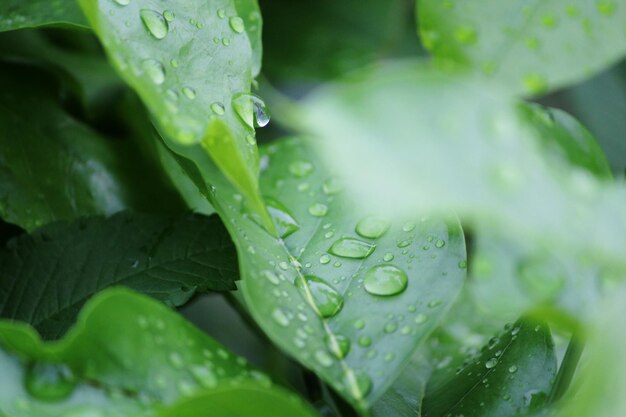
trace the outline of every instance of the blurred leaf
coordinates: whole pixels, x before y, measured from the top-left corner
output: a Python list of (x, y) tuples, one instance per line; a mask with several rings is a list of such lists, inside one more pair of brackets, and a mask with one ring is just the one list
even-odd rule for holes
[(261, 69), (263, 51), (262, 36), (263, 23), (257, 0), (234, 0), (236, 10), (239, 16), (243, 19), (246, 32), (248, 36), (252, 50), (253, 59), (252, 72), (252, 77), (256, 77), (259, 73)]
[(374, 405), (371, 412), (372, 417), (419, 417), (422, 415), (421, 408), (427, 382), (432, 371), (432, 367), (423, 353), (418, 351), (411, 360), (400, 375), (389, 388)]
[[(279, 390), (272, 392), (269, 379), (246, 365), (244, 360), (229, 353), (217, 343), (160, 303), (125, 289), (118, 288), (104, 291), (86, 305), (79, 317), (78, 323), (62, 341), (43, 344), (30, 326), (11, 322), (0, 322), (0, 354), (3, 372), (0, 378), (0, 412), (16, 417), (38, 415), (53, 416), (109, 416), (170, 415), (170, 411), (164, 406), (171, 406), (182, 413), (198, 403), (214, 402), (218, 404), (232, 396), (239, 384), (243, 392), (252, 392), (255, 404), (265, 404), (259, 395), (266, 392), (277, 401), (286, 401), (286, 395)], [(292, 410), (302, 409), (302, 415), (310, 415), (303, 406), (299, 407), (294, 403)]]
[[(258, 225), (243, 201), (225, 181), (215, 183), (210, 195), (215, 208), (225, 221), (238, 249), (242, 279), (241, 288), (249, 312), (273, 341), (305, 366), (313, 370), (351, 403), (363, 409), (367, 408), (386, 391), (421, 341), (429, 334), (454, 300), (464, 277), (465, 246), (462, 231), (456, 221), (444, 222), (428, 218), (416, 219), (415, 223), (392, 222), (372, 216), (364, 206), (361, 213), (347, 200), (340, 184), (317, 158), (309, 143), (303, 140), (291, 139), (271, 145), (263, 152), (261, 186), (281, 239), (274, 238)], [(208, 167), (207, 161), (195, 161), (199, 166)]]
[(82, 12), (74, 0), (4, 0), (0, 6), (0, 32), (18, 29), (45, 26), (64, 26), (84, 28), (89, 27)]
[[(262, 216), (265, 212), (258, 190), (258, 155), (254, 140), (253, 122), (257, 108), (249, 94), (254, 64), (251, 43), (246, 33), (244, 20), (237, 15), (234, 0), (221, 0), (208, 3), (196, 0), (177, 4), (168, 9), (155, 0), (135, 0), (124, 5), (108, 0), (80, 0), (80, 3), (107, 51), (113, 65), (121, 76), (140, 96), (153, 115), (166, 140), (170, 140), (177, 153), (189, 156), (200, 151), (208, 153), (227, 178), (252, 202), (253, 206)], [(241, 2), (241, 10), (251, 10), (251, 2)]]
[(626, 34), (623, 29), (626, 18), (626, 5), (616, 0), (575, 0), (565, 3), (558, 0), (472, 0), (468, 1), (446, 0), (425, 0), (419, 2), (418, 15), (421, 35), (425, 45), (440, 63), (446, 65), (455, 64), (460, 67), (468, 67), (498, 81), (514, 91), (529, 94), (536, 94), (577, 82), (609, 66), (626, 54)]
[[(161, 177), (153, 172), (154, 166), (138, 157), (137, 151), (131, 144), (121, 141), (109, 141), (72, 117), (58, 104), (56, 87), (57, 81), (47, 74), (31, 67), (4, 64), (0, 66), (0, 214), (6, 220), (29, 230), (57, 220), (70, 220), (78, 217), (96, 214), (111, 214), (126, 208), (154, 210), (156, 202), (158, 210), (171, 210), (176, 208), (176, 201), (160, 181)], [(145, 181), (141, 176), (149, 177), (152, 181)]]
[(557, 153), (542, 145), (537, 131), (519, 116), (514, 99), (474, 79), (442, 74), (423, 64), (403, 62), (391, 64), (356, 75), (348, 82), (328, 86), (307, 100), (304, 113), (308, 128), (320, 138), (319, 144), (332, 168), (349, 180), (351, 188), (361, 203), (375, 205), (388, 213), (405, 213), (416, 210), (437, 211), (455, 210), (480, 232), (485, 231), (534, 245), (537, 251), (560, 252), (568, 256), (581, 256), (608, 261), (606, 268), (623, 267), (626, 244), (626, 197), (623, 187), (606, 181), (599, 181), (586, 171), (572, 166)]
[(548, 327), (523, 320), (509, 327), (483, 347), (478, 355), (468, 357), (464, 365), (456, 371), (447, 367), (436, 370), (435, 373), (443, 373), (447, 376), (442, 384), (434, 385), (429, 383), (423, 405), (423, 417), (444, 417), (450, 415), (463, 415), (467, 417), (507, 417), (524, 414), (538, 409), (544, 406), (556, 374), (556, 359), (553, 342)]
[(46, 338), (58, 338), (72, 325), (79, 310), (88, 299), (99, 291), (114, 285), (123, 285), (151, 296), (171, 306), (183, 305), (195, 292), (234, 290), (238, 275), (235, 252), (229, 237), (217, 215), (209, 218), (190, 214), (174, 217), (120, 213), (108, 218), (87, 218), (69, 224), (59, 223), (46, 226), (28, 235), (23, 235), (10, 242), (7, 248), (0, 253), (0, 316), (27, 322), (35, 327)]
[(340, 2), (329, 0), (307, 0), (303, 1), (281, 0), (268, 0), (260, 2), (266, 24), (264, 29), (265, 49), (264, 72), (278, 85), (291, 82), (295, 88), (302, 88), (302, 82), (323, 80), (336, 77), (375, 61), (392, 56), (407, 56), (421, 53), (415, 32), (415, 24), (412, 18), (415, 3), (411, 0), (344, 0)]

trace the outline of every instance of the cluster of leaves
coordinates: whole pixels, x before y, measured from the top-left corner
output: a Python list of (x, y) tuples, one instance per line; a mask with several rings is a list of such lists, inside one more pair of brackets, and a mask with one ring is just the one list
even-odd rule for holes
[[(4, 243), (0, 258), (0, 416), (331, 416), (518, 417), (624, 415), (626, 338), (619, 330), (625, 305), (626, 189), (613, 178), (625, 168), (615, 136), (624, 135), (625, 76), (619, 66), (588, 83), (575, 86), (626, 56), (626, 5), (614, 0), (463, 0), (316, 1), (196, 0), (6, 0), (0, 7), (0, 231)], [(207, 335), (174, 309), (190, 316), (201, 293), (223, 293), (228, 303), (216, 310), (201, 310), (198, 325), (253, 331), (249, 340), (240, 335), (223, 341), (238, 353), (252, 340), (254, 366)], [(568, 104), (601, 134), (600, 142), (574, 117), (546, 103)], [(269, 122), (269, 107), (280, 127), (269, 127), (257, 141), (256, 130)], [(248, 324), (237, 327), (233, 311)]]

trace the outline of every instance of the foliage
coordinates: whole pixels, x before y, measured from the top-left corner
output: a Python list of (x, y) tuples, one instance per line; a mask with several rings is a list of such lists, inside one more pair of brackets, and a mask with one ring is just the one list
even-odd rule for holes
[(626, 90), (622, 63), (609, 68), (626, 55), (626, 6), (618, 1), (426, 0), (308, 2), (237, 0), (92, 0), (8, 1), (0, 6), (0, 368), (0, 416), (151, 416), (512, 417), (624, 415), (625, 342), (618, 318), (623, 316), (626, 232), (622, 109)]

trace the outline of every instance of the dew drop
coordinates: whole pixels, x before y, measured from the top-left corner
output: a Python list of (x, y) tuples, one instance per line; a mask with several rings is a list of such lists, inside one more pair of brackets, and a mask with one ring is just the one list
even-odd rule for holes
[(519, 368), (515, 365), (511, 365), (508, 369), (508, 372), (511, 373), (516, 373), (518, 369)]
[(300, 227), (298, 223), (291, 213), (279, 202), (270, 198), (265, 198), (267, 210), (275, 225), (279, 237), (284, 238), (299, 230)]
[(358, 259), (362, 259), (368, 257), (375, 249), (376, 245), (353, 238), (341, 238), (334, 242), (328, 251), (330, 253), (340, 257)]
[(395, 332), (397, 330), (398, 326), (395, 322), (389, 322), (391, 323), (387, 323), (384, 328), (385, 333), (386, 333), (390, 334)]
[(161, 85), (165, 80), (165, 70), (163, 65), (158, 60), (152, 59), (147, 59), (142, 62), (142, 67), (144, 71), (155, 85)]
[(354, 322), (354, 327), (359, 330), (364, 328), (365, 327), (365, 323), (364, 320), (360, 319), (359, 319)]
[(258, 96), (251, 93), (246, 92), (233, 95), (231, 102), (231, 104), (237, 115), (241, 120), (244, 123), (250, 128), (259, 127), (264, 127), (270, 122), (270, 113), (264, 101)]
[(313, 216), (318, 217), (324, 217), (328, 212), (328, 208), (325, 204), (319, 203), (315, 203), (308, 208), (308, 212)]
[(218, 17), (221, 19), (225, 18), (226, 16), (226, 11), (223, 9), (218, 9), (217, 12)]
[(472, 45), (476, 43), (478, 39), (478, 35), (476, 31), (473, 27), (467, 26), (461, 26), (456, 29), (454, 33), (455, 37), (459, 43), (466, 45)]
[(358, 344), (363, 347), (367, 347), (371, 346), (372, 341), (370, 337), (366, 336), (361, 336), (358, 340)]
[(204, 388), (214, 388), (218, 385), (218, 380), (215, 374), (211, 370), (204, 366), (196, 366), (191, 367), (190, 371), (195, 380)]
[(558, 22), (557, 18), (553, 15), (551, 14), (547, 14), (542, 17), (542, 24), (547, 28), (551, 29), (556, 27), (558, 23)]
[(122, 6), (126, 6), (130, 4), (130, 0), (114, 0), (117, 4)]
[(350, 350), (351, 345), (350, 340), (346, 336), (339, 334), (334, 334), (336, 335), (326, 337), (325, 340), (326, 345), (329, 351), (333, 353), (337, 358), (342, 359), (347, 356)]
[(372, 380), (368, 375), (361, 371), (357, 371), (353, 374), (355, 386), (351, 378), (347, 378), (351, 388), (352, 395), (356, 398), (360, 399), (365, 397), (371, 391), (372, 387)]
[(307, 176), (313, 172), (314, 168), (313, 164), (307, 161), (302, 160), (298, 160), (290, 163), (288, 168), (290, 173), (299, 178), (302, 178)]
[(24, 385), (29, 394), (38, 399), (46, 401), (60, 401), (70, 396), (77, 385), (77, 381), (70, 368), (65, 365), (38, 362), (28, 366), (24, 379)]
[(280, 281), (278, 277), (274, 272), (269, 270), (266, 270), (261, 272), (261, 275), (265, 277), (269, 282), (275, 285), (277, 285), (281, 282)]
[(391, 352), (387, 352), (389, 353), (385, 354), (384, 359), (385, 362), (390, 362), (394, 360), (396, 356), (395, 353)]
[(140, 16), (143, 23), (146, 28), (153, 37), (159, 40), (165, 38), (168, 33), (169, 27), (168, 23), (164, 16), (160, 13), (154, 10), (148, 9), (142, 9), (140, 12)]
[(398, 242), (397, 247), (402, 248), (403, 248), (407, 247), (413, 243), (411, 240), (405, 240)]
[(330, 262), (331, 258), (329, 255), (325, 254), (323, 255), (321, 255), (319, 260), (321, 264), (328, 264)]
[(183, 87), (182, 90), (183, 94), (189, 99), (192, 100), (196, 98), (196, 92), (193, 88), (189, 87)]
[(236, 16), (229, 18), (229, 25), (234, 32), (237, 33), (243, 33), (245, 29), (245, 25), (243, 19), (237, 16)]
[(361, 236), (367, 238), (375, 239), (380, 237), (388, 230), (390, 226), (390, 222), (383, 218), (375, 216), (371, 216), (363, 219), (359, 221), (356, 227), (355, 231)]
[(210, 107), (213, 112), (214, 113), (219, 116), (221, 116), (225, 114), (225, 108), (223, 104), (219, 102), (214, 102)]
[(498, 361), (496, 358), (492, 358), (487, 361), (486, 360), (485, 366), (487, 369), (491, 369), (493, 368), (497, 365)]
[(304, 298), (319, 315), (323, 318), (331, 317), (337, 314), (341, 309), (343, 305), (343, 296), (338, 293), (336, 289), (319, 277), (313, 276), (305, 276), (303, 277), (298, 277), (295, 282), (296, 286), (300, 291)]
[(283, 308), (275, 308), (272, 313), (272, 317), (276, 323), (283, 327), (287, 327), (290, 323), (290, 319), (288, 318), (287, 314)]
[(445, 241), (440, 239), (436, 241), (435, 245), (437, 248), (441, 248), (445, 246)]
[(600, 13), (606, 16), (613, 16), (616, 10), (616, 6), (615, 3), (611, 0), (602, 0), (597, 3), (597, 8)]
[(404, 291), (407, 286), (408, 280), (406, 274), (398, 268), (392, 265), (386, 264), (382, 265), (377, 265), (371, 268), (366, 272), (364, 280), (364, 287), (366, 291), (373, 295), (388, 296), (399, 294)]
[(331, 195), (336, 194), (342, 190), (343, 188), (342, 184), (339, 179), (335, 178), (330, 178), (326, 180), (325, 180), (322, 187), (324, 193), (328, 195)]
[(534, 73), (526, 74), (523, 79), (524, 85), (527, 91), (532, 94), (537, 94), (542, 92), (546, 90), (547, 86), (546, 80), (541, 76)]
[(389, 252), (384, 254), (383, 259), (385, 262), (389, 262), (393, 260), (394, 259), (394, 255), (391, 253)]
[(416, 225), (414, 222), (407, 222), (402, 226), (402, 230), (405, 232), (410, 232), (415, 229)]

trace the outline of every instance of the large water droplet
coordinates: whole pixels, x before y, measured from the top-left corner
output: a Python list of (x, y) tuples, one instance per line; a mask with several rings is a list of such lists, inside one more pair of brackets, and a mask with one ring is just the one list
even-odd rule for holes
[(270, 114), (264, 101), (259, 97), (251, 93), (245, 92), (233, 95), (231, 103), (232, 106), (239, 118), (250, 128), (266, 126), (270, 120)]
[(358, 223), (355, 230), (361, 236), (367, 238), (375, 239), (380, 237), (388, 230), (390, 226), (390, 222), (386, 219), (379, 217), (375, 216), (371, 216), (363, 219)]
[(339, 334), (334, 335), (325, 337), (325, 342), (327, 347), (337, 358), (341, 359), (345, 357), (349, 352), (351, 346), (350, 339), (343, 335)]
[(485, 363), (485, 367), (488, 369), (492, 369), (493, 368), (497, 365), (498, 361), (496, 358), (491, 358)]
[(329, 252), (339, 257), (360, 259), (368, 257), (376, 249), (376, 245), (353, 238), (341, 238), (334, 242), (332, 246), (330, 247)]
[(154, 38), (159, 39), (163, 39), (167, 35), (169, 28), (168, 22), (162, 14), (154, 10), (148, 9), (142, 9), (140, 12), (140, 16), (143, 23), (149, 32)]
[(343, 305), (343, 299), (342, 295), (338, 293), (336, 289), (319, 277), (313, 276), (305, 276), (296, 278), (295, 283), (303, 296), (319, 314), (322, 318), (331, 317), (340, 311)]
[(273, 199), (265, 197), (265, 200), (267, 209), (276, 227), (277, 231), (279, 237), (284, 238), (290, 235), (299, 229), (300, 227), (295, 219), (287, 209), (279, 202)]
[(386, 264), (384, 265), (377, 265), (368, 270), (365, 275), (364, 282), (364, 287), (370, 294), (385, 296), (395, 295), (404, 291), (407, 286), (408, 280), (406, 275), (402, 270), (392, 265)]
[(310, 206), (308, 210), (311, 215), (317, 217), (324, 217), (328, 212), (328, 208), (329, 207), (324, 204), (320, 203), (315, 203)]
[(54, 364), (37, 362), (29, 366), (26, 372), (24, 382), (26, 390), (35, 398), (46, 401), (58, 401), (69, 397), (77, 385), (77, 381), (70, 368), (65, 365)]
[(236, 16), (229, 18), (229, 25), (234, 32), (238, 33), (242, 33), (245, 29), (245, 25), (243, 19), (237, 16)]
[(147, 59), (142, 62), (142, 67), (145, 72), (154, 84), (160, 85), (164, 82), (165, 78), (165, 71), (164, 67), (160, 61), (153, 59)]

